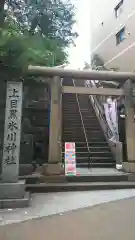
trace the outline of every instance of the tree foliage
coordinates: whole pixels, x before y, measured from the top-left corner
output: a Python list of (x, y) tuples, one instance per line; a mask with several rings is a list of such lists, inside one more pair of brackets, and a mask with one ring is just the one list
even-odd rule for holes
[[(3, 22), (0, 29), (0, 64), (1, 72), (5, 74), (9, 73), (12, 77), (20, 75), (24, 73), (27, 68), (28, 64), (32, 64), (48, 66), (60, 65), (67, 61), (67, 54), (65, 50), (66, 47), (73, 42), (73, 40), (77, 35), (72, 29), (74, 22), (74, 9), (72, 5), (68, 2), (64, 3), (60, 0), (7, 0), (5, 4), (5, 13), (4, 17)], [(1, 4), (0, 9), (0, 13), (3, 13)]]
[(104, 65), (104, 61), (103, 60), (99, 55), (95, 54), (94, 54), (92, 58), (91, 65), (93, 70), (107, 70)]
[(55, 0), (7, 0), (7, 8), (14, 16), (17, 20), (23, 27), (24, 30), (28, 30), (32, 35), (38, 32), (39, 33), (52, 39), (56, 39), (62, 44), (67, 45), (73, 42), (73, 38), (77, 36), (77, 33), (73, 31), (72, 27), (75, 21), (74, 18), (74, 7), (69, 1)]

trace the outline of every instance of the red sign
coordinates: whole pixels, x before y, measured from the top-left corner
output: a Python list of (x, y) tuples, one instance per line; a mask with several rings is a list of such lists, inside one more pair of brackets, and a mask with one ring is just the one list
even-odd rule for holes
[(75, 143), (65, 143), (65, 151), (68, 150), (75, 149)]

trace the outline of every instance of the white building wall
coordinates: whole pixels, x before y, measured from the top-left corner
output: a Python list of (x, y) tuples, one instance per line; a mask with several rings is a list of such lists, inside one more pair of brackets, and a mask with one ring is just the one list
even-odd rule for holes
[[(92, 55), (97, 54), (103, 59), (106, 67), (109, 68), (117, 68), (121, 71), (135, 71), (135, 0), (123, 0), (123, 7), (122, 12), (117, 19), (115, 13), (115, 8), (120, 1), (118, 0), (94, 0), (91, 11), (92, 35), (92, 42), (91, 47), (92, 51)], [(124, 41), (117, 45), (116, 42), (116, 34), (125, 26), (125, 37)]]

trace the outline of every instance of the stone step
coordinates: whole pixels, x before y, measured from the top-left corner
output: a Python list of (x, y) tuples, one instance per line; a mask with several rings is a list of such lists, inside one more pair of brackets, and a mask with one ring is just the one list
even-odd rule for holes
[[(109, 150), (108, 146), (104, 147), (89, 147), (90, 151), (92, 152), (96, 152), (97, 153), (101, 151), (103, 152), (110, 153), (111, 153), (110, 148)], [(82, 152), (88, 152), (88, 147), (86, 146), (80, 147), (76, 146), (76, 152), (79, 152), (77, 153)], [(63, 153), (64, 151), (64, 145), (63, 147)]]
[[(102, 151), (103, 153), (103, 151), (107, 152), (105, 151), (109, 152), (107, 151), (111, 152), (109, 146), (108, 148), (108, 144), (105, 140), (105, 142), (94, 142), (90, 141), (86, 143), (85, 138), (83, 142), (81, 141), (76, 141), (75, 143), (76, 151), (80, 151), (84, 152), (83, 151), (85, 152), (85, 149), (89, 147), (87, 146), (89, 146), (90, 151), (96, 152), (98, 151)], [(65, 143), (64, 145), (65, 141), (63, 141), (62, 146), (64, 147), (65, 145)]]
[(112, 174), (113, 173), (107, 173), (107, 171), (105, 175), (105, 173), (97, 173), (99, 174), (92, 172), (90, 169), (89, 175), (83, 175), (66, 177), (68, 182), (121, 182), (126, 181), (124, 182), (128, 181), (129, 175), (129, 174), (122, 173), (118, 172), (117, 174), (117, 172)]
[[(62, 128), (64, 131), (64, 128), (71, 127), (71, 128), (82, 127), (82, 123), (83, 122), (79, 121), (74, 122), (69, 120), (70, 121), (66, 121), (62, 123)], [(95, 123), (93, 122), (92, 124), (88, 123), (83, 124), (86, 126), (84, 127), (89, 129), (92, 128), (98, 128), (99, 130), (99, 126)]]
[(100, 142), (98, 141), (102, 142), (106, 142), (106, 140), (104, 136), (98, 137), (89, 137), (88, 135), (87, 139), (89, 143), (90, 141), (93, 142)]
[[(88, 137), (89, 136), (94, 138), (97, 137), (95, 138), (102, 137), (103, 137), (102, 133), (100, 131), (96, 131), (96, 132), (91, 130), (91, 132), (89, 129), (89, 132), (86, 128), (85, 131)], [(83, 128), (81, 127), (79, 131), (77, 130), (74, 131), (74, 132), (70, 130), (68, 131), (63, 130), (63, 135), (72, 135), (70, 136), (74, 135), (78, 135), (83, 133), (84, 134)]]
[[(82, 157), (87, 158), (91, 157), (90, 158), (90, 159), (92, 158), (99, 159), (103, 159), (101, 158), (108, 159), (111, 157), (112, 157), (112, 153), (110, 152), (91, 152), (93, 151), (89, 152), (88, 153), (88, 148), (87, 151), (83, 152), (79, 151), (76, 150), (76, 157), (79, 158), (79, 157), (84, 158)], [(66, 153), (63, 152), (62, 154), (64, 155)]]
[(23, 197), (20, 199), (14, 199), (16, 198), (12, 199), (3, 199), (1, 200), (0, 198), (0, 209), (4, 209), (6, 208), (10, 209), (23, 208), (28, 207), (30, 204), (30, 196), (29, 192), (26, 192), (24, 196), (25, 197)]
[(109, 168), (107, 169), (111, 168), (115, 168), (116, 166), (115, 160), (113, 163), (113, 159), (111, 162), (99, 162), (101, 163), (92, 162), (91, 164), (85, 163), (76, 163), (76, 167), (79, 168), (84, 168), (88, 169), (89, 167), (89, 169), (96, 168), (103, 168), (101, 169)]
[[(25, 176), (21, 176), (20, 179), (24, 179), (26, 180), (26, 184), (30, 184), (45, 183), (63, 183), (70, 182), (68, 183), (75, 182), (96, 182), (123, 182), (130, 181), (130, 176), (132, 176), (132, 174), (127, 174), (120, 172), (108, 173), (106, 170), (106, 173), (103, 169), (103, 173), (101, 170), (98, 174), (94, 172), (90, 169), (88, 173), (89, 174), (84, 174), (73, 176), (58, 175), (54, 176), (42, 176), (38, 174), (33, 173), (35, 174)], [(78, 168), (77, 171), (78, 173)]]
[[(77, 114), (80, 116), (80, 114), (78, 110), (75, 114), (75, 112), (73, 108), (71, 112), (71, 110), (69, 111), (62, 111), (64, 112), (64, 116), (65, 115), (70, 118), (70, 117), (73, 118), (77, 119), (76, 113)], [(83, 114), (81, 111), (81, 114), (83, 118), (88, 120), (91, 121), (96, 120), (97, 124), (98, 122), (98, 121), (95, 115), (94, 117), (93, 114), (88, 112), (87, 114)]]
[[(101, 151), (110, 151), (110, 150), (107, 143), (106, 142), (106, 146), (102, 146), (102, 144), (100, 147), (96, 146), (91, 146), (91, 144), (89, 144), (89, 147), (91, 151), (97, 151), (95, 152), (103, 150)], [(99, 144), (100, 144), (100, 143), (99, 142)]]
[(76, 106), (76, 108), (72, 106), (67, 106), (67, 109), (63, 109), (63, 111), (61, 111), (65, 114), (63, 115), (67, 115), (68, 117), (68, 115), (73, 116), (80, 115), (78, 108), (78, 106)]
[(77, 137), (80, 136), (78, 137), (83, 136), (84, 136), (84, 133), (82, 128), (81, 127), (80, 132), (69, 132), (63, 133), (63, 138), (68, 137), (75, 137), (73, 136)]
[(82, 140), (86, 141), (85, 140), (85, 136), (83, 131), (80, 131), (80, 133), (74, 133), (64, 134), (62, 137), (63, 141), (66, 142), (68, 141), (66, 140), (70, 140), (71, 143), (72, 141), (72, 139), (83, 138)]
[[(63, 135), (62, 133), (63, 136), (68, 135), (66, 136), (70, 135), (68, 136), (80, 135), (84, 134), (84, 128), (81, 126), (79, 130), (77, 130), (73, 131), (75, 130), (70, 131), (72, 130), (68, 131), (64, 131), (63, 129)], [(91, 138), (96, 138), (98, 139), (101, 138), (105, 138), (101, 132), (94, 132), (89, 130), (89, 132), (86, 127), (85, 132), (88, 138), (89, 136), (91, 140)]]
[(105, 141), (106, 143), (106, 140), (104, 136), (105, 135), (101, 135), (99, 136), (95, 135), (91, 136), (91, 134), (87, 134), (87, 141), (90, 142), (90, 141), (93, 142), (98, 141), (96, 142), (102, 141), (100, 142), (104, 141), (103, 142)]
[[(96, 142), (90, 142), (92, 141), (88, 142), (89, 146), (92, 147), (107, 147), (108, 146), (107, 142), (98, 142), (100, 141)], [(87, 145), (86, 141), (81, 142), (83, 141), (77, 141), (79, 142), (75, 142), (76, 146), (77, 147), (81, 147), (79, 146), (83, 147), (87, 146)], [(64, 140), (62, 143), (63, 147), (65, 144)]]
[(80, 132), (64, 132), (63, 134), (65, 138), (65, 136), (69, 137), (80, 136), (84, 136), (83, 127), (82, 129), (81, 127)]
[(68, 127), (69, 126), (70, 128), (70, 125), (74, 127), (79, 126), (77, 127), (82, 126), (82, 121), (79, 115), (76, 120), (75, 118), (74, 120), (65, 116), (63, 119), (62, 127), (63, 126), (64, 127)]
[[(69, 125), (65, 126), (64, 125), (64, 130), (62, 131), (75, 130), (79, 130), (80, 128), (80, 126), (72, 126), (71, 123), (69, 127)], [(90, 126), (86, 128), (92, 130), (94, 131), (99, 130), (99, 126)]]
[(85, 128), (91, 131), (93, 130), (91, 129), (95, 130), (95, 129), (100, 131), (102, 134), (103, 136), (103, 134), (99, 126), (94, 123), (95, 124), (91, 124), (89, 123), (83, 122), (83, 125), (82, 126), (82, 121), (78, 121), (74, 122), (75, 121), (66, 120), (62, 125), (62, 129), (63, 131), (67, 129), (67, 127), (70, 131), (70, 129), (75, 130), (78, 128), (82, 128), (83, 126), (84, 125)]
[[(66, 137), (62, 138), (62, 141), (65, 142), (76, 142), (74, 143), (78, 142), (85, 141), (85, 137), (81, 136), (74, 136), (70, 137), (68, 136), (64, 136)], [(89, 138), (88, 137), (88, 141), (92, 141), (93, 143), (93, 144), (99, 141), (100, 140), (105, 142), (106, 144), (106, 140), (101, 138), (102, 139), (97, 138), (99, 139)]]
[(76, 163), (79, 164), (83, 164), (81, 165), (86, 164), (86, 165), (91, 164), (91, 165), (94, 164), (106, 164), (115, 163), (114, 159), (112, 157), (108, 158), (110, 157), (107, 158), (103, 157), (105, 158), (96, 157), (92, 156), (90, 160), (90, 162), (88, 158), (85, 158), (82, 156), (83, 157), (79, 156), (81, 157), (76, 157)]
[(93, 117), (92, 119), (81, 116), (83, 117), (83, 122), (87, 124), (89, 123), (91, 126), (93, 123), (98, 125), (99, 127), (99, 125), (96, 118), (94, 119)]
[(64, 142), (80, 142), (78, 141), (82, 142), (80, 141), (85, 141), (85, 137), (81, 138), (83, 137), (77, 137), (79, 138), (75, 137), (71, 137), (73, 138), (66, 138), (61, 140)]
[[(91, 169), (96, 167), (97, 168), (115, 168), (116, 166), (116, 164), (114, 160), (112, 159), (109, 161), (92, 161), (90, 164), (88, 161), (84, 161), (80, 162), (76, 159), (76, 167), (79, 168), (84, 168), (88, 169), (89, 168)], [(62, 163), (66, 162), (64, 161), (66, 160), (62, 159)]]
[(99, 127), (99, 124), (96, 118), (90, 118), (86, 116), (82, 116), (83, 120), (83, 122), (84, 122), (88, 123), (93, 124), (93, 122), (97, 124)]
[[(68, 128), (64, 129), (63, 128), (63, 133), (71, 133), (73, 131), (79, 133), (77, 132), (81, 129), (83, 129), (82, 125), (80, 128), (70, 128), (66, 129)], [(87, 132), (90, 132), (92, 134), (97, 134), (101, 133), (100, 129), (98, 129), (86, 128)], [(84, 124), (84, 126), (85, 126), (85, 125)]]
[[(106, 163), (104, 164), (113, 163), (116, 161), (111, 157), (113, 156), (107, 157), (99, 157), (91, 156), (90, 161), (88, 157), (84, 157), (84, 155), (80, 156), (77, 156), (76, 154), (76, 163), (79, 164), (84, 164), (88, 165), (89, 164), (95, 164), (93, 163), (98, 164), (104, 163), (102, 164)], [(62, 160), (64, 163), (64, 154)]]
[(59, 192), (76, 191), (82, 191), (99, 190), (103, 190), (120, 189), (134, 189), (135, 187), (135, 182), (131, 182), (125, 181), (127, 182), (82, 182), (84, 183), (80, 182), (70, 183), (71, 182), (65, 183), (49, 183), (31, 184), (27, 184), (27, 188), (26, 189), (32, 192), (47, 192), (45, 193), (52, 192)]

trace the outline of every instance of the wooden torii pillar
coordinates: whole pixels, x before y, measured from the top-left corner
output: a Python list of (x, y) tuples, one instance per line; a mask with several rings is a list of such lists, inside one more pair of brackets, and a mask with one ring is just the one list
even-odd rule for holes
[(53, 77), (50, 84), (51, 94), (51, 104), (50, 119), (50, 123), (49, 142), (49, 151), (48, 168), (47, 170), (49, 173), (60, 174), (62, 170), (61, 161), (62, 161), (61, 156), (61, 127), (62, 129), (61, 118), (61, 81), (60, 77), (56, 77), (58, 76), (54, 77)]
[(125, 97), (125, 126), (126, 136), (127, 154), (127, 158), (128, 162), (124, 162), (123, 165), (123, 169), (127, 172), (135, 172), (135, 129), (134, 112), (134, 106), (132, 98), (132, 79), (131, 81), (130, 79), (126, 81), (124, 85)]

